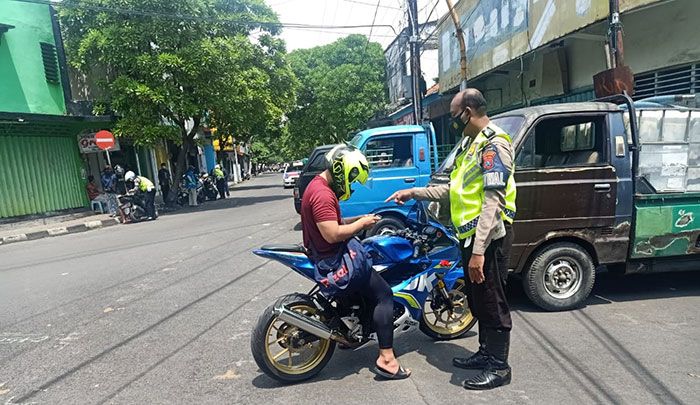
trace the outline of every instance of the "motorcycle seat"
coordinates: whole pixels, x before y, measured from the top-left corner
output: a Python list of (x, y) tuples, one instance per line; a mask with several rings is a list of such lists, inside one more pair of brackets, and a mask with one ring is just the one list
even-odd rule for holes
[(307, 249), (303, 245), (293, 244), (275, 244), (273, 245), (266, 245), (261, 247), (261, 250), (272, 251), (282, 252), (299, 253), (308, 254)]

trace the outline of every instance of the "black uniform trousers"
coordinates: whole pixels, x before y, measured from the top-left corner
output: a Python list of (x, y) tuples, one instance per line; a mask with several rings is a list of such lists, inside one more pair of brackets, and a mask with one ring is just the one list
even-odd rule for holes
[(462, 249), (462, 258), (465, 275), (468, 303), (473, 315), (477, 318), (481, 328), (495, 329), (510, 331), (512, 327), (510, 312), (504, 289), (506, 284), (508, 272), (508, 262), (513, 240), (513, 232), (511, 224), (505, 223), (506, 235), (502, 238), (491, 242), (484, 253), (484, 266), (483, 270), (485, 281), (480, 284), (472, 283), (468, 273), (468, 264), (472, 254), (473, 240), (469, 247), (464, 248), (464, 241), (461, 241)]
[(153, 190), (144, 193), (144, 202), (146, 214), (148, 217), (155, 218), (156, 214), (155, 205), (155, 196), (156, 192), (154, 188)]

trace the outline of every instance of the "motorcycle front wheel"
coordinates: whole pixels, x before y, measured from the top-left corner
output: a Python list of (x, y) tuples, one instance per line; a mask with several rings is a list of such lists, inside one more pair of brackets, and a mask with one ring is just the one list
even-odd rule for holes
[(440, 303), (441, 299), (435, 296), (439, 294), (438, 290), (433, 290), (431, 296), (426, 299), (423, 308), (423, 315), (420, 320), (420, 330), (428, 336), (436, 340), (450, 340), (462, 337), (473, 328), (477, 321), (471, 312), (467, 302), (466, 293), (466, 287), (463, 279), (458, 279), (448, 294), (452, 303), (452, 310), (446, 303)]
[(281, 304), (292, 310), (318, 319), (317, 309), (309, 296), (301, 294), (292, 294), (280, 298), (275, 304), (269, 306), (259, 318), (251, 337), (251, 350), (255, 361), (259, 368), (269, 376), (283, 383), (293, 383), (302, 381), (312, 378), (326, 366), (333, 354), (335, 347), (334, 341), (312, 337), (307, 333), (278, 319), (273, 310), (275, 306)]

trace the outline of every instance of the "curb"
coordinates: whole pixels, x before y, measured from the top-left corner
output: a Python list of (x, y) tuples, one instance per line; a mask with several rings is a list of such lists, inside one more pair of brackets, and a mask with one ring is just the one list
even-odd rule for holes
[(70, 234), (84, 232), (105, 227), (113, 226), (119, 224), (118, 219), (114, 218), (104, 220), (90, 221), (80, 224), (73, 225), (65, 227), (56, 227), (44, 230), (34, 232), (12, 235), (0, 238), (0, 245), (10, 244), (20, 242)]

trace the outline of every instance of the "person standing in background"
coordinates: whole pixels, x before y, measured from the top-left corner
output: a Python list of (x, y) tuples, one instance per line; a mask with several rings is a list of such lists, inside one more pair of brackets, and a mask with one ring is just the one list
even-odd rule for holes
[(161, 190), (163, 198), (163, 203), (167, 204), (170, 192), (171, 185), (171, 181), (172, 181), (170, 172), (167, 167), (165, 163), (162, 163), (159, 171), (158, 172), (158, 180)]
[(117, 208), (118, 204), (117, 199), (117, 189), (116, 191), (117, 183), (117, 176), (110, 165), (106, 165), (102, 173), (100, 178), (103, 189), (107, 197), (107, 202), (108, 210), (111, 216), (117, 216)]

